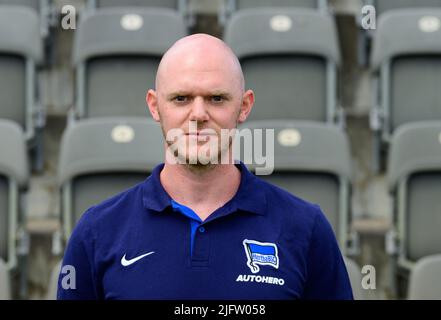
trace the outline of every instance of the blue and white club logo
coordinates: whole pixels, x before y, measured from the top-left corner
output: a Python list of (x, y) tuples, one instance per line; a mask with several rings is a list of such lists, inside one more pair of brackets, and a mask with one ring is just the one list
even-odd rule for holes
[(279, 263), (278, 253), (277, 246), (273, 243), (264, 243), (253, 240), (244, 239), (243, 243), (248, 260), (247, 265), (250, 269), (252, 273), (258, 273), (260, 270), (259, 265), (268, 265), (278, 269)]

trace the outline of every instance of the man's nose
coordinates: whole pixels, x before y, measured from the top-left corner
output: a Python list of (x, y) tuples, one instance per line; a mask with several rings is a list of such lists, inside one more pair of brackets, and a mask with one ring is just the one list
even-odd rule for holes
[(207, 111), (207, 107), (205, 102), (203, 98), (197, 97), (194, 101), (191, 107), (190, 121), (196, 121), (201, 122), (210, 120), (209, 119), (209, 115)]

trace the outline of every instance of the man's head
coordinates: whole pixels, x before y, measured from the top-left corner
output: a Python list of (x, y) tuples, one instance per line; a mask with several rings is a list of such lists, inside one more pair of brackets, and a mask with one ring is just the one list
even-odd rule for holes
[[(221, 129), (233, 129), (246, 120), (254, 102), (254, 93), (250, 90), (244, 91), (244, 78), (239, 61), (230, 48), (220, 39), (204, 34), (195, 34), (181, 39), (174, 44), (164, 55), (159, 65), (156, 77), (156, 91), (151, 89), (147, 93), (146, 100), (150, 111), (154, 120), (160, 122), (165, 138), (171, 129), (180, 129), (186, 134), (178, 139), (180, 145), (186, 147), (184, 154), (178, 154), (188, 163), (190, 159), (201, 155), (201, 150), (214, 140), (219, 142), (216, 154), (205, 154), (210, 159), (220, 159), (220, 153), (224, 150), (230, 148), (231, 142), (221, 144), (220, 133)], [(190, 122), (196, 130), (198, 134), (190, 134)], [(170, 146), (174, 141), (167, 141)], [(210, 135), (210, 131), (217, 136)], [(202, 164), (198, 160), (198, 165)]]

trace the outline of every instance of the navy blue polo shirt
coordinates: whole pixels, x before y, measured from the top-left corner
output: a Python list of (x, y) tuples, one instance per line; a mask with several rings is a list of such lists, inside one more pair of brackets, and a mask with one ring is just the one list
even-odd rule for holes
[[(65, 252), (62, 271), (59, 278), (58, 299), (177, 299), (181, 300), (234, 299), (352, 299), (352, 292), (345, 265), (332, 229), (320, 208), (260, 179), (249, 172), (243, 164), (236, 165), (241, 172), (240, 186), (235, 196), (203, 221), (190, 209), (176, 202), (167, 194), (159, 181), (163, 164), (158, 166), (144, 182), (87, 210), (74, 229)], [(75, 282), (67, 278), (73, 276), (71, 270), (75, 271)]]

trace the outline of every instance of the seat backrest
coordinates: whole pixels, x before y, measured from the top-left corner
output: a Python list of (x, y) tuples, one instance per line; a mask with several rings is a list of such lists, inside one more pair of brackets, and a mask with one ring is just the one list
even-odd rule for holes
[(405, 8), (414, 8), (437, 7), (441, 7), (441, 0), (365, 0), (365, 3), (375, 5), (377, 15), (380, 15), (387, 11)]
[(353, 260), (352, 259), (345, 256), (344, 255), (344, 260), (351, 284), (352, 289), (354, 298), (356, 300), (361, 300), (365, 299), (365, 295), (362, 286), (362, 281), (361, 270), (357, 263)]
[(77, 94), (76, 109), (78, 117), (83, 118), (114, 116), (144, 116), (146, 111), (145, 106), (145, 93), (148, 88), (154, 88), (154, 81), (157, 68), (162, 54), (178, 39), (186, 35), (186, 28), (181, 15), (171, 10), (170, 9), (140, 9), (134, 12), (130, 9), (103, 9), (85, 17), (76, 33), (74, 49), (74, 63), (77, 69)]
[(408, 294), (408, 298), (414, 300), (441, 300), (441, 254), (436, 254), (438, 255), (427, 256), (418, 261), (411, 272), (409, 288)]
[(9, 227), (8, 229), (9, 223), (9, 180), (4, 176), (0, 174), (0, 259), (6, 260), (8, 256), (8, 241)]
[(63, 216), (65, 220), (68, 237), (71, 228), (77, 221), (86, 209), (141, 182), (146, 178), (153, 167), (164, 160), (163, 153), (163, 137), (158, 124), (149, 119), (123, 118), (96, 118), (81, 121), (69, 126), (63, 135), (59, 168), (59, 179), (63, 194)]
[(22, 57), (16, 55), (4, 54), (0, 54), (0, 71), (2, 75), (0, 78), (0, 93), (1, 101), (0, 118), (7, 119), (14, 121), (24, 128), (26, 121), (26, 60)]
[(388, 168), (388, 179), (389, 187), (396, 195), (396, 212), (398, 216), (398, 230), (403, 241), (405, 255), (408, 260), (415, 261), (425, 256), (441, 252), (441, 235), (438, 228), (441, 223), (441, 206), (439, 200), (441, 192), (441, 122), (421, 122), (404, 125), (398, 128), (392, 138)]
[(402, 124), (410, 122), (437, 119), (441, 120), (441, 91), (438, 84), (441, 83), (441, 51), (439, 55), (429, 56), (405, 56), (394, 59), (391, 65), (391, 79), (390, 106), (391, 127), (392, 131)]
[(236, 12), (226, 26), (225, 39), (240, 59), (246, 82), (246, 87), (255, 90), (256, 102), (249, 120), (280, 119), (310, 120), (326, 122), (331, 122), (335, 121), (336, 99), (336, 68), (340, 61), (337, 37), (334, 21), (331, 16), (319, 13), (314, 10), (302, 9), (266, 8), (264, 9), (246, 9)]
[(75, 225), (84, 212), (89, 208), (102, 202), (132, 187), (146, 179), (148, 175), (149, 171), (144, 171), (137, 173), (133, 173), (113, 172), (109, 173), (87, 174), (80, 176), (74, 178), (71, 185), (72, 205), (71, 209), (73, 214), (72, 219), (72, 225)]
[(436, 253), (441, 252), (441, 236), (439, 230), (441, 223), (441, 206), (439, 202), (439, 198), (441, 194), (441, 164), (439, 170), (412, 174), (408, 179), (407, 188), (407, 220), (406, 224), (407, 228), (407, 237), (406, 242), (409, 258), (414, 261), (424, 256)]
[(319, 204), (332, 226), (336, 235), (338, 231), (339, 217), (339, 209), (340, 205), (339, 201), (340, 193), (340, 183), (337, 176), (320, 172), (315, 173), (311, 172), (306, 173), (293, 170), (288, 172), (279, 171), (267, 176), (258, 176), (261, 178), (299, 197), (312, 203)]
[(267, 9), (274, 8), (305, 8), (317, 10), (318, 9), (323, 12), (328, 12), (328, 0), (223, 0), (222, 6), (218, 16), (219, 22), (222, 26), (226, 24), (226, 21), (230, 19), (232, 14), (233, 16), (237, 11), (258, 8), (263, 8)]
[(133, 7), (137, 6), (150, 7), (161, 7), (175, 9), (179, 9), (179, 0), (92, 0), (96, 8), (122, 7)]
[(118, 56), (100, 57), (89, 60), (86, 65), (86, 77), (87, 81), (85, 97), (87, 113), (86, 118), (113, 116), (146, 116), (145, 97), (146, 89), (155, 87), (155, 76), (157, 68), (159, 64), (160, 58), (152, 56), (143, 57), (122, 55)]
[(238, 10), (253, 8), (264, 7), (290, 7), (313, 8), (318, 8), (321, 0), (235, 0), (234, 2), (235, 9)]
[(10, 282), (9, 273), (6, 264), (2, 260), (0, 257), (0, 300), (8, 300), (11, 298), (10, 291)]
[(0, 0), (0, 7), (1, 5), (5, 5), (24, 6), (29, 7), (37, 11), (37, 13), (40, 9), (40, 0)]
[(386, 131), (392, 132), (399, 126), (408, 122), (441, 119), (441, 95), (436, 84), (441, 80), (440, 74), (441, 70), (441, 9), (403, 9), (390, 11), (384, 14), (379, 18), (378, 27), (374, 35), (372, 58), (372, 68), (380, 73), (380, 105), (386, 118)]
[(56, 300), (57, 298), (58, 282), (59, 276), (61, 271), (62, 261), (58, 261), (54, 266), (51, 272), (48, 287), (46, 298), (46, 300)]
[[(35, 80), (35, 64), (41, 62), (42, 58), (42, 47), (39, 29), (39, 18), (36, 12), (30, 8), (18, 6), (0, 6), (0, 99), (1, 103), (0, 112), (0, 118), (8, 119), (17, 122), (22, 128), (26, 128), (32, 125), (31, 116), (35, 96), (34, 92)], [(10, 27), (20, 21), (19, 27), (15, 28)]]
[[(345, 237), (348, 220), (349, 187), (351, 175), (351, 165), (348, 141), (346, 135), (338, 127), (319, 123), (295, 121), (254, 121), (245, 123), (241, 128), (270, 130), (274, 129), (275, 142), (262, 138), (267, 158), (272, 148), (268, 147), (268, 143), (274, 142), (274, 172), (269, 175), (260, 175), (259, 177), (282, 188), (307, 201), (319, 204), (340, 240)], [(242, 145), (240, 156), (246, 163), (250, 157), (244, 156), (247, 148)], [(250, 167), (254, 169), (259, 168), (257, 164), (251, 162)]]
[(326, 61), (320, 57), (273, 55), (269, 56), (259, 56), (242, 59), (242, 65), (243, 71), (246, 78), (246, 85), (254, 90), (256, 99), (254, 109), (250, 116), (250, 120), (277, 119), (315, 120), (323, 122), (327, 120), (326, 99)]
[[(8, 120), (0, 119), (0, 150), (3, 150), (0, 154), (0, 259), (10, 263), (11, 255), (10, 249), (16, 243), (10, 243), (11, 233), (14, 234), (16, 230), (19, 212), (19, 190), (23, 188), (27, 185), (29, 177), (29, 172), (26, 149), (26, 141), (23, 132), (17, 124)], [(14, 225), (14, 230), (11, 230), (11, 225)]]

